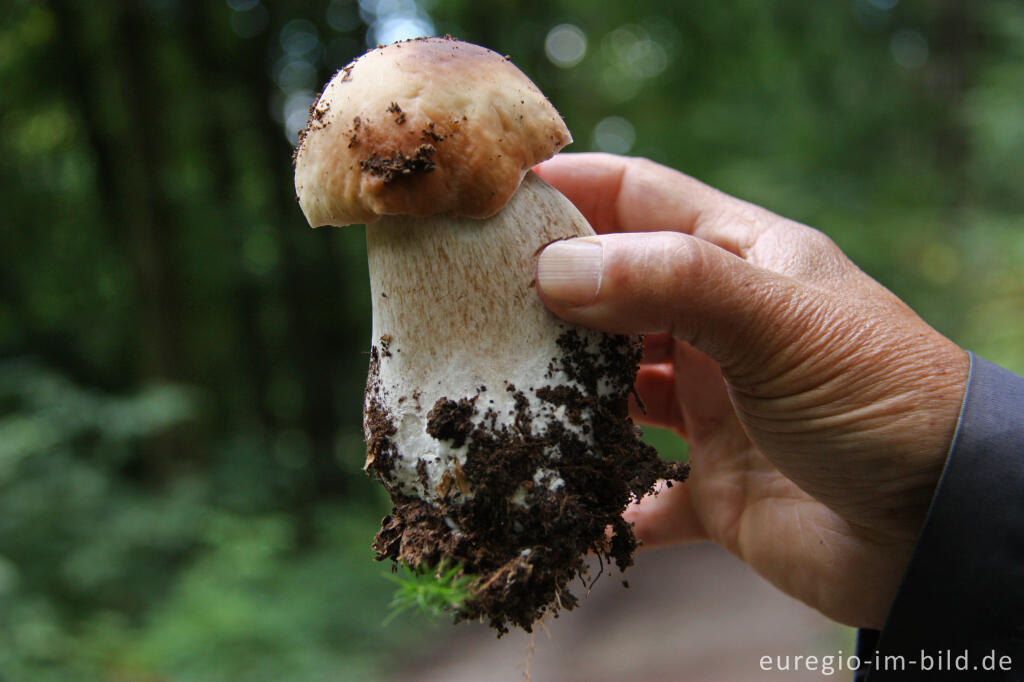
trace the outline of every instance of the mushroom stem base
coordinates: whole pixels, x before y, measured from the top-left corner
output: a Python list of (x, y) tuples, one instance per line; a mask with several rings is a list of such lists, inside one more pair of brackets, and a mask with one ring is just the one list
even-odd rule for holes
[[(438, 400), (432, 416), (465, 436), (469, 449), (464, 470), (473, 496), (449, 495), (437, 502), (407, 496), (389, 484), (388, 470), (374, 471), (391, 490), (394, 506), (373, 543), (378, 559), (402, 562), (413, 568), (433, 567), (444, 561), (480, 578), (457, 619), (484, 619), (501, 634), (514, 625), (528, 631), (546, 613), (572, 609), (577, 603), (569, 584), (586, 573), (585, 557), (591, 553), (623, 570), (630, 565), (638, 541), (620, 516), (629, 502), (651, 492), (658, 480), (684, 481), (690, 468), (683, 463), (660, 461), (655, 450), (639, 439), (639, 431), (626, 416), (626, 401), (619, 396), (591, 397), (577, 391), (566, 391), (558, 397), (569, 413), (589, 413), (593, 439), (579, 437), (556, 422), (541, 424), (523, 421), (511, 426), (473, 419), (472, 413), (453, 401)], [(538, 467), (552, 468), (564, 483), (554, 487), (529, 483)], [(629, 347), (628, 337), (610, 337)]]

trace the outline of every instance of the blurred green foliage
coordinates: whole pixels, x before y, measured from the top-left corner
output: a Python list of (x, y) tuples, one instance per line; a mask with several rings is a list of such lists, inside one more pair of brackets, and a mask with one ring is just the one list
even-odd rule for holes
[[(29, 362), (11, 360), (0, 365), (0, 504), (0, 671), (6, 680), (228, 680), (338, 679), (337, 670), (347, 679), (365, 679), (372, 669), (387, 607), (381, 567), (373, 563), (367, 542), (381, 504), (316, 504), (310, 516), (318, 548), (299, 552), (294, 519), (275, 508), (240, 510), (216, 490), (221, 483), (201, 469), (172, 477), (156, 490), (139, 484), (125, 467), (142, 441), (193, 418), (202, 400), (166, 383), (122, 398), (82, 389), (60, 375)], [(251, 453), (248, 447), (227, 450), (242, 461)], [(409, 629), (391, 627), (386, 636), (402, 639)]]
[[(600, 149), (647, 156), (827, 232), (860, 264), (954, 340), (1016, 371), (1024, 372), (1024, 116), (1024, 10), (1018, 2), (847, 0), (833, 2), (512, 0), (337, 0), (286, 4), (262, 0), (93, 2), (11, 0), (0, 7), (0, 538), (0, 678), (14, 680), (346, 680), (379, 678), (387, 652), (424, 628), (418, 620), (381, 628), (391, 590), (367, 547), (387, 501), (362, 473), (361, 404), (370, 320), (363, 241), (359, 229), (309, 231), (295, 205), (288, 157), (315, 90), (368, 44), (417, 33), (453, 34), (512, 56), (561, 110), (577, 140), (569, 151)], [(652, 436), (665, 451), (685, 450), (669, 433)]]

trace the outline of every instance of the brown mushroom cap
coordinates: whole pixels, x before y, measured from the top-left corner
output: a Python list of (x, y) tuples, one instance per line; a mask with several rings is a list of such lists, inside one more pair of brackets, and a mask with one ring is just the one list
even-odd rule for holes
[(383, 215), (429, 216), (442, 214), (478, 218), (490, 217), (505, 205), (530, 167), (554, 155), (572, 139), (559, 114), (534, 84), (507, 59), (485, 48), (448, 38), (423, 38), (380, 47), (365, 54), (337, 72), (312, 108), (295, 155), (295, 186), (301, 208), (311, 226), (371, 223)]

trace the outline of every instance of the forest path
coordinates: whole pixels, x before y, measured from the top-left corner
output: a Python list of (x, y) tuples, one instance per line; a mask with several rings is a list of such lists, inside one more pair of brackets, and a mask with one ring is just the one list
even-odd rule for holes
[[(780, 593), (739, 560), (712, 544), (696, 544), (639, 553), (635, 565), (621, 575), (615, 567), (605, 573), (576, 610), (535, 628), (530, 657), (531, 636), (517, 630), (497, 640), (489, 629), (475, 624), (452, 627), (442, 622), (429, 638), (433, 648), (401, 663), (390, 682), (521, 682), (527, 665), (533, 682), (617, 682), (643, 680), (701, 682), (744, 681), (850, 680), (851, 672), (837, 669), (829, 676), (822, 673), (820, 657), (815, 670), (763, 671), (762, 656), (781, 657), (853, 655), (855, 635), (851, 629), (838, 626), (808, 607)], [(628, 580), (629, 589), (623, 588), (622, 579)]]

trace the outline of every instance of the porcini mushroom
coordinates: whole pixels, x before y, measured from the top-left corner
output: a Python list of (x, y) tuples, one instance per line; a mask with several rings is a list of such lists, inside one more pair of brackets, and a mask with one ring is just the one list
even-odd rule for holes
[(544, 612), (576, 605), (567, 583), (585, 570), (584, 556), (593, 551), (626, 568), (637, 542), (620, 515), (627, 503), (651, 491), (657, 479), (684, 480), (686, 466), (661, 462), (626, 415), (639, 358), (639, 339), (577, 328), (550, 314), (536, 294), (533, 280), (538, 252), (552, 241), (595, 234), (584, 218), (566, 198), (529, 170), (572, 140), (563, 120), (537, 87), (507, 59), (487, 49), (455, 40), (427, 38), (375, 48), (339, 71), (315, 103), (295, 154), (295, 182), (300, 205), (311, 226), (365, 223), (373, 305), (373, 340), (365, 401), (366, 468), (390, 491), (394, 506), (373, 543), (378, 556), (421, 568), (446, 562), (479, 577), (459, 616), (486, 619), (502, 633), (511, 623), (528, 630)]

